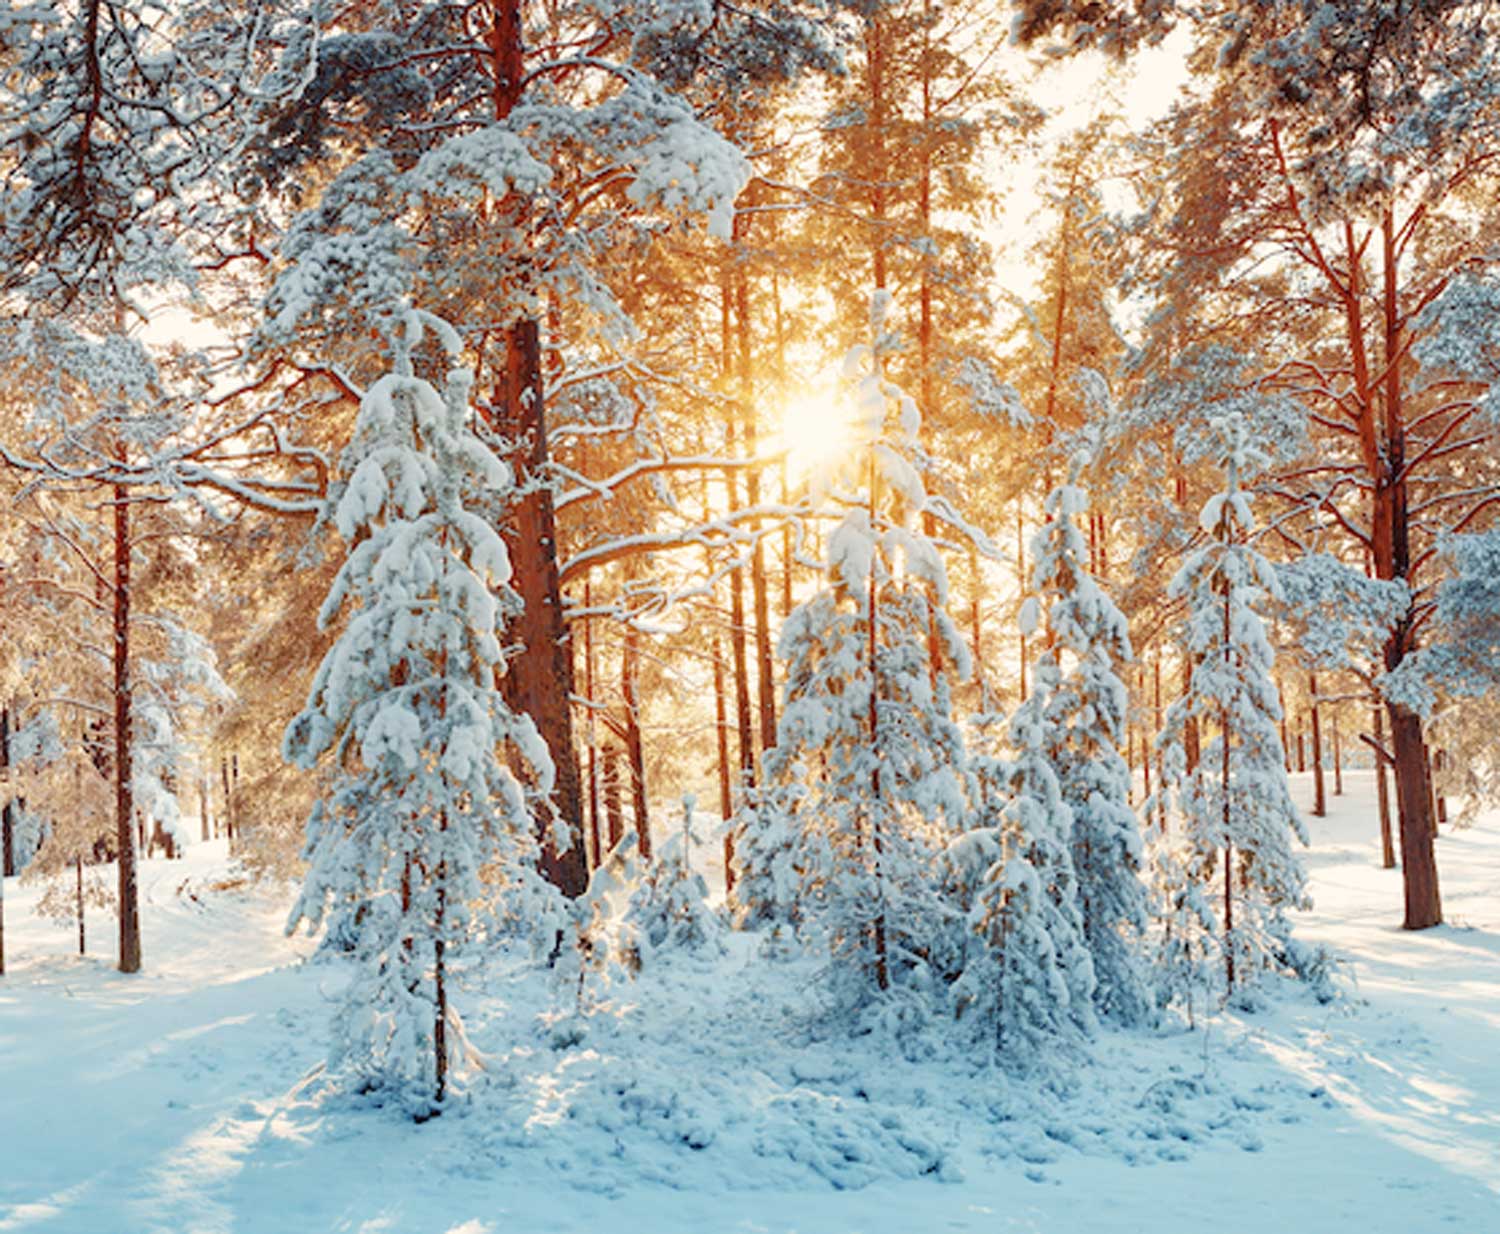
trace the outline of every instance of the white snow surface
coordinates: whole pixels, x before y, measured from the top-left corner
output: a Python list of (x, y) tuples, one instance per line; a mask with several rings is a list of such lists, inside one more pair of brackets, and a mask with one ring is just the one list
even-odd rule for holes
[[(1329, 1006), (1289, 988), (1256, 1013), (1225, 1012), (1159, 1032), (1102, 1032), (1072, 1093), (1047, 1092), (974, 1064), (939, 1025), (899, 1044), (877, 1032), (852, 1040), (821, 1018), (815, 965), (765, 957), (755, 936), (731, 935), (728, 955), (654, 957), (636, 981), (596, 987), (593, 1012), (580, 1018), (558, 980), (517, 954), (500, 954), (457, 995), (471, 1043), (486, 1059), (464, 1102), (427, 1124), (321, 1092), (318, 1074), (343, 963), (309, 958), (314, 942), (281, 934), (289, 894), (240, 884), (219, 842), (194, 845), (185, 860), (142, 863), (145, 972), (129, 978), (112, 971), (113, 921), (91, 914), (91, 956), (72, 955), (75, 932), (34, 915), (35, 888), (5, 882), (8, 975), (0, 980), (0, 1230), (72, 1234), (533, 1234), (728, 1234), (902, 1234), (931, 1231), (1365, 1234), (1500, 1231), (1500, 815), (1438, 842), (1448, 925), (1418, 934), (1399, 930), (1400, 873), (1379, 869), (1371, 773), (1350, 771), (1327, 820), (1309, 819), (1312, 911), (1295, 917), (1299, 937), (1328, 944), (1340, 955), (1344, 996)], [(1295, 778), (1300, 804), (1311, 797), (1307, 776)]]

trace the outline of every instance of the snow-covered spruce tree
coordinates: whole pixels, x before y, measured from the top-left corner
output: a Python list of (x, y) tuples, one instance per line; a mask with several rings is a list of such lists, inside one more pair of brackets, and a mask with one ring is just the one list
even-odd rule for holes
[(1095, 1006), (1100, 1013), (1122, 1024), (1139, 1024), (1154, 1011), (1142, 967), (1142, 939), (1148, 919), (1146, 890), (1140, 879), (1142, 845), (1138, 821), (1129, 804), (1130, 771), (1119, 751), (1127, 723), (1128, 694), (1114, 667), (1132, 659), (1127, 620), (1085, 567), (1087, 546), (1075, 522), (1088, 500), (1082, 489), (1066, 484), (1050, 494), (1045, 505), (1049, 519), (1033, 540), (1034, 589), (1045, 615), (1046, 633), (1061, 676), (1046, 698), (1044, 745), (1072, 819), (1072, 850), (1080, 913), (1095, 972)]
[[(1191, 974), (1171, 968), (1202, 952), (1181, 935), (1215, 917), (1227, 994), (1252, 984), (1265, 969), (1293, 965), (1285, 909), (1306, 906), (1305, 875), (1290, 845), (1294, 835), (1306, 843), (1306, 831), (1290, 795), (1278, 729), (1281, 712), (1272, 673), (1274, 655), (1256, 605), (1280, 594), (1272, 565), (1246, 541), (1254, 522), (1240, 476), (1259, 461), (1242, 421), (1232, 416), (1216, 423), (1226, 487), (1206, 502), (1199, 523), (1209, 542), (1190, 556), (1171, 584), (1188, 605), (1187, 647), (1195, 662), (1188, 689), (1169, 710), (1158, 743), (1163, 752), (1161, 795), (1174, 810), (1176, 851), (1168, 862), (1202, 891), (1175, 893), (1166, 943), (1167, 989), (1179, 988)], [(1190, 720), (1212, 739), (1203, 742), (1196, 767), (1189, 772), (1182, 741)]]
[(1094, 1027), (1095, 976), (1078, 904), (1078, 886), (1072, 856), (1073, 818), (1048, 754), (1047, 704), (1058, 688), (1059, 674), (1052, 655), (1045, 651), (1034, 664), (1034, 691), (1013, 715), (1006, 734), (1015, 759), (1005, 759), (994, 748), (998, 717), (977, 717), (970, 756), (976, 795), (970, 830), (949, 847), (947, 860), (960, 901), (966, 906), (969, 931), (962, 969), (954, 991), (957, 1013), (993, 1041), (1005, 1066), (1021, 1072), (1038, 1069), (1058, 1047), (1081, 1041)]
[(725, 923), (720, 911), (708, 905), (708, 888), (702, 875), (692, 868), (694, 796), (688, 795), (683, 798), (683, 816), (679, 833), (664, 842), (632, 891), (623, 911), (623, 923), (629, 931), (634, 965), (637, 969), (656, 955), (678, 951), (722, 953)]
[[(499, 753), (508, 749), (545, 787), (551, 763), (531, 721), (508, 710), (498, 689), (504, 609), (494, 589), (504, 587), (511, 570), (506, 549), (490, 525), (465, 507), (481, 487), (505, 492), (512, 482), (509, 470), (464, 425), (473, 375), (455, 366), (442, 393), (413, 374), (411, 356), (426, 327), (434, 327), (452, 360), (459, 343), (444, 324), (423, 313), (406, 312), (395, 340), (395, 369), (365, 392), (347, 460), (351, 474), (336, 508), (337, 528), (352, 548), (318, 617), (326, 625), (348, 604), (353, 610), (315, 677), (306, 707), (285, 733), (284, 755), (306, 769), (330, 754), (339, 772), (335, 788), (308, 818), (306, 881), (287, 923), (317, 928), (332, 907), (354, 951), (355, 974), (336, 1017), (331, 1066), (362, 1089), (383, 1091), (419, 1118), (438, 1112), (452, 1088), (460, 1034), (449, 1000), (449, 971), (475, 932), (477, 905), (489, 895), (503, 895), (507, 913), (555, 930), (555, 895), (536, 871), (537, 845), (527, 797)], [(498, 880), (481, 882), (481, 867), (498, 870)]]
[(917, 985), (956, 966), (954, 915), (935, 874), (940, 857), (965, 815), (965, 761), (961, 731), (951, 716), (947, 673), (930, 671), (927, 639), (934, 630), (942, 658), (961, 675), (968, 671), (967, 649), (945, 612), (947, 577), (933, 541), (919, 530), (919, 514), (932, 507), (921, 480), (920, 420), (914, 401), (884, 376), (883, 361), (895, 342), (883, 329), (890, 296), (878, 291), (871, 301), (871, 344), (852, 348), (843, 367), (859, 434), (862, 491), (841, 494), (833, 476), (829, 496), (848, 510), (827, 539), (827, 584), (787, 616), (777, 648), (787, 670), (776, 744), (763, 758), (764, 796), (742, 816), (736, 854), (740, 874), (736, 890), (744, 915), (794, 923), (801, 934), (829, 948), (842, 1002), (856, 1007), (890, 988)]

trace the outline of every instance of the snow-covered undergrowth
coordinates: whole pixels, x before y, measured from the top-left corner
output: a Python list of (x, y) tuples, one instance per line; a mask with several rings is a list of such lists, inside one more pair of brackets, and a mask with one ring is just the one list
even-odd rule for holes
[(1158, 1032), (1103, 1033), (1068, 1086), (1020, 1082), (977, 1062), (945, 1024), (849, 1036), (827, 1012), (824, 974), (807, 961), (766, 959), (755, 936), (733, 935), (725, 956), (654, 958), (635, 981), (588, 986), (581, 1016), (575, 987), (514, 957), (496, 956), (460, 994), (471, 1045), (484, 1060), (459, 1104), (421, 1127), (393, 1112), (323, 1095), (317, 1072), (344, 964), (307, 958), (314, 944), (280, 936), (286, 896), (237, 885), (216, 845), (144, 866), (147, 972), (131, 979), (112, 972), (103, 916), (93, 923), (100, 956), (69, 957), (70, 933), (29, 913), (33, 891), (7, 881), (9, 974), (0, 985), (0, 1229), (94, 1234), (333, 1231), (494, 1234), (504, 1231), (1097, 1231), (1214, 1229), (1221, 1234), (1500, 1228), (1500, 903), (1500, 818), (1440, 841), (1450, 926), (1416, 935), (1398, 930), (1399, 876), (1380, 870), (1368, 785), (1356, 776), (1329, 821), (1311, 820), (1313, 912), (1298, 920), (1299, 935), (1340, 954), (1345, 996), (1330, 1005), (1288, 988), (1253, 1014), (1218, 1011)]

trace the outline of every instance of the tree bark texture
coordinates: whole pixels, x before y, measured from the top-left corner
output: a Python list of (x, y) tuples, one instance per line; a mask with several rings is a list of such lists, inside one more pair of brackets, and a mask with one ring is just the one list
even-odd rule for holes
[(142, 962), (139, 916), (136, 837), (134, 823), (132, 772), (132, 685), (130, 672), (131, 554), (128, 495), (123, 484), (113, 487), (113, 543), (112, 652), (114, 715), (114, 758), (118, 886), (119, 972), (138, 973)]
[(503, 531), (514, 563), (512, 583), (524, 607), (511, 633), (523, 649), (509, 664), (501, 686), (509, 707), (531, 717), (550, 753), (555, 768), (552, 803), (571, 840), (565, 852), (557, 849), (548, 817), (538, 820), (541, 872), (568, 896), (577, 898), (588, 886), (582, 827), (582, 791), (573, 738), (571, 707), (573, 679), (569, 637), (563, 613), (552, 489), (546, 479), (548, 459), (539, 330), (535, 320), (523, 319), (506, 329), (506, 372), (496, 400), (497, 429), (512, 445), (511, 460), (521, 491)]

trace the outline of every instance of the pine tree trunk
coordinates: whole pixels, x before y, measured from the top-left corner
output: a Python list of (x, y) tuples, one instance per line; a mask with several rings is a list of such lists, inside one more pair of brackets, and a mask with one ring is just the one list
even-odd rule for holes
[[(514, 570), (512, 582), (524, 605), (512, 633), (524, 650), (509, 665), (501, 690), (512, 709), (530, 715), (555, 764), (553, 804), (571, 839), (566, 851), (558, 851), (553, 841), (555, 828), (545, 814), (537, 819), (541, 872), (567, 895), (575, 898), (587, 890), (588, 874), (584, 850), (582, 789), (572, 731), (572, 658), (563, 608), (552, 488), (545, 482), (548, 460), (545, 409), (545, 389), (538, 322), (525, 316), (504, 328), (505, 370), (495, 400), (498, 423), (490, 424), (517, 445), (511, 460), (518, 482), (529, 489), (516, 503), (505, 528)], [(524, 0), (495, 0), (487, 41), (493, 76), (494, 119), (504, 121), (520, 100), (525, 83)]]
[(229, 773), (229, 766), (227, 758), (221, 756), (220, 761), (221, 784), (224, 803), (223, 818), (223, 829), (231, 852), (233, 848), (233, 809)]
[(1437, 798), (1433, 759), (1431, 748), (1424, 739), (1423, 751), (1424, 765), (1424, 775), (1427, 785), (1429, 800), (1429, 814), (1432, 832), (1436, 837), (1438, 829)]
[[(871, 789), (870, 822), (875, 881), (880, 901), (872, 926), (876, 965), (877, 987), (884, 992), (889, 986), (883, 870), (884, 841), (882, 832), (884, 820), (881, 778), (881, 753), (879, 723), (878, 604), (877, 563), (872, 559), (869, 568), (867, 622), (867, 670), (870, 681), (868, 716), (871, 763)], [(869, 518), (872, 531), (875, 527), (877, 474), (873, 445), (869, 450), (868, 481)]]
[[(1194, 774), (1200, 761), (1200, 731), (1196, 716), (1189, 715), (1184, 722), (1183, 735), (1183, 747), (1185, 758), (1186, 773), (1190, 776)], [(1191, 690), (1193, 667), (1191, 652), (1184, 647), (1182, 663), (1181, 688), (1183, 697), (1187, 697)]]
[[(448, 1075), (447, 1056), (447, 1007), (445, 949), (444, 939), (440, 937), (434, 939), (434, 984), (435, 992), (434, 1015), (434, 1047), (436, 1075), (435, 1105), (441, 1106), (446, 1096)], [(443, 889), (438, 890), (439, 901), (438, 924), (441, 929)]]
[(113, 625), (114, 760), (118, 881), (119, 972), (138, 973), (142, 964), (132, 776), (132, 685), (130, 672), (131, 548), (127, 491), (122, 484), (113, 487), (114, 568), (112, 613)]
[(731, 599), (731, 648), (733, 660), (740, 781), (743, 791), (752, 791), (755, 785), (755, 749), (750, 695), (743, 571), (736, 569), (730, 572), (729, 580)]
[[(755, 646), (758, 688), (758, 730), (762, 754), (776, 745), (776, 707), (773, 658), (771, 645), (768, 584), (763, 536), (756, 533), (751, 552), (751, 578), (755, 625)], [(754, 458), (759, 448), (753, 394), (753, 368), (748, 280), (742, 262), (736, 266), (736, 317), (738, 360), (738, 408), (746, 457)], [(760, 473), (756, 467), (746, 470), (747, 502), (753, 508), (761, 503)]]
[(1334, 796), (1343, 796), (1342, 759), (1341, 737), (1339, 717), (1337, 710), (1332, 713), (1331, 729), (1334, 773)]
[(1327, 813), (1318, 691), (1317, 677), (1315, 673), (1309, 673), (1308, 684), (1310, 699), (1310, 721), (1311, 749), (1314, 789), (1313, 815), (1317, 817), (1325, 817)]
[(976, 689), (977, 706), (982, 712), (986, 707), (982, 635), (982, 598), (983, 582), (978, 551), (972, 544), (969, 550), (969, 574), (971, 587), (970, 604), (970, 635), (973, 666), (973, 677)]
[(886, 128), (888, 121), (888, 104), (885, 85), (886, 58), (885, 45), (885, 18), (881, 9), (873, 8), (865, 18), (865, 41), (870, 98), (869, 125), (871, 137), (871, 156), (866, 178), (870, 188), (870, 239), (873, 283), (876, 290), (887, 289), (887, 186), (893, 179), (886, 149)]
[(82, 855), (76, 855), (75, 860), (76, 898), (76, 911), (78, 942), (78, 954), (83, 957), (86, 953), (85, 914), (85, 904)]
[[(1016, 519), (1016, 551), (1018, 596), (1025, 597), (1027, 590), (1022, 505), (1018, 496)], [(1027, 666), (1027, 637), (1024, 632), (1019, 635), (1019, 692), (1020, 702), (1025, 703), (1028, 697)]]
[(584, 601), (585, 615), (583, 619), (585, 695), (587, 710), (586, 732), (587, 752), (586, 774), (587, 778), (589, 829), (593, 868), (597, 868), (604, 861), (600, 823), (600, 805), (595, 680), (596, 665), (591, 612), (592, 598), (591, 584), (586, 580), (584, 586)]
[(1448, 814), (1445, 795), (1442, 790), (1439, 780), (1441, 774), (1446, 766), (1446, 758), (1443, 750), (1439, 749), (1431, 752), (1431, 773), (1434, 787), (1435, 807), (1435, 821), (1438, 826), (1448, 823)]
[(625, 741), (631, 788), (632, 806), (638, 851), (643, 861), (652, 860), (652, 848), (642, 736), (639, 719), (638, 675), (639, 659), (639, 633), (633, 625), (626, 624), (622, 660), (622, 679), (621, 690), (625, 713)]
[(1280, 679), (1276, 678), (1275, 685), (1279, 705), (1281, 710), (1280, 733), (1284, 758), (1284, 766), (1286, 771), (1289, 775), (1293, 769), (1292, 754), (1292, 745), (1290, 737), (1288, 717), (1289, 713)]
[(1382, 848), (1382, 867), (1386, 869), (1395, 868), (1396, 864), (1386, 763), (1382, 753), (1385, 746), (1384, 719), (1384, 707), (1377, 702), (1373, 710), (1373, 733), (1377, 748), (1375, 766), (1379, 819)]
[(733, 830), (729, 825), (733, 815), (732, 778), (729, 754), (725, 670), (720, 636), (716, 630), (712, 642), (713, 674), (715, 701), (715, 724), (720, 814), (725, 826), (723, 841), (724, 878), (726, 897), (732, 894), (735, 881), (735, 843)]
[[(1224, 923), (1227, 990), (1231, 995), (1235, 985), (1235, 944), (1233, 928), (1233, 878), (1231, 830), (1231, 729), (1228, 708), (1221, 705), (1219, 716), (1221, 747), (1222, 824), (1224, 839)], [(1223, 612), (1221, 636), (1223, 641), (1226, 679), (1232, 674), (1231, 624), (1231, 588), (1226, 577), (1223, 583)], [(1227, 517), (1221, 525), (1224, 541), (1229, 542)]]
[[(923, 48), (919, 64), (922, 110), (922, 128), (919, 136), (918, 225), (923, 244), (920, 262), (918, 339), (919, 403), (924, 443), (930, 439), (932, 420), (936, 412), (935, 381), (936, 367), (932, 264), (932, 143), (934, 116), (932, 61), (928, 44), (930, 33), (930, 6), (924, 5)], [(942, 651), (937, 618), (938, 599), (936, 586), (929, 581), (924, 588), (929, 607), (927, 630), (927, 652), (930, 683), (935, 687), (941, 674)], [(937, 539), (937, 520), (930, 511), (923, 511), (923, 533), (932, 541)]]
[(619, 752), (617, 747), (611, 744), (605, 747), (603, 781), (609, 850), (613, 851), (621, 841), (624, 833), (619, 764)]
[[(11, 803), (8, 799), (0, 813), (0, 877), (12, 877), (16, 874), (14, 844), (13, 812)], [(0, 708), (0, 767), (8, 782), (12, 774), (11, 761), (11, 724), (9, 708)]]
[(1425, 929), (1442, 922), (1431, 822), (1431, 810), (1419, 716), (1403, 707), (1387, 703), (1387, 712), (1391, 725), (1400, 832), (1405, 914), (1402, 926), (1407, 929)]
[[(1382, 216), (1382, 294), (1384, 355), (1383, 422), (1376, 424), (1376, 392), (1370, 376), (1363, 331), (1363, 290), (1353, 227), (1346, 224), (1346, 242), (1351, 258), (1345, 306), (1351, 344), (1354, 387), (1362, 412), (1360, 442), (1372, 486), (1370, 539), (1376, 577), (1412, 586), (1411, 530), (1406, 473), (1406, 429), (1401, 357), (1406, 348), (1398, 306), (1397, 243), (1390, 208)], [(1404, 891), (1404, 928), (1421, 929), (1442, 923), (1442, 915), (1432, 831), (1432, 804), (1428, 790), (1422, 724), (1418, 714), (1387, 702), (1398, 806)], [(1386, 641), (1383, 659), (1387, 672), (1395, 672), (1411, 648), (1414, 632), (1414, 614), (1409, 610), (1397, 623)]]
[[(1151, 745), (1155, 758), (1157, 781), (1159, 785), (1163, 784), (1162, 764), (1163, 754), (1157, 742), (1163, 723), (1163, 706), (1161, 660), (1161, 651), (1158, 647), (1153, 662), (1153, 734)], [(1159, 801), (1157, 807), (1157, 821), (1159, 829), (1165, 834), (1167, 823), (1165, 803)]]
[(554, 763), (553, 805), (571, 840), (565, 851), (557, 850), (551, 818), (537, 818), (541, 872), (567, 895), (576, 898), (587, 889), (587, 873), (582, 827), (582, 793), (572, 731), (571, 700), (573, 689), (570, 641), (563, 613), (552, 489), (546, 482), (548, 459), (539, 330), (535, 320), (524, 319), (505, 329), (506, 369), (501, 387), (496, 393), (497, 422), (492, 426), (516, 445), (510, 461), (525, 492), (515, 503), (504, 531), (513, 563), (512, 585), (521, 597), (523, 608), (511, 632), (524, 650), (510, 661), (501, 683), (506, 702), (515, 711), (530, 715)]

